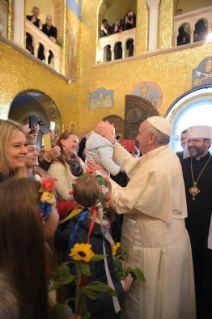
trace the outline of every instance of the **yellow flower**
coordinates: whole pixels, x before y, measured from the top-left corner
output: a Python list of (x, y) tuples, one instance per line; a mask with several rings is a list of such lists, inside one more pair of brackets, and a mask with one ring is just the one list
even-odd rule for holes
[(47, 192), (44, 192), (41, 196), (41, 202), (45, 203), (49, 203), (51, 205), (55, 204), (54, 203), (54, 196), (53, 198), (54, 194), (50, 192), (45, 191)]
[(71, 253), (68, 255), (73, 259), (79, 261), (89, 262), (91, 258), (95, 256), (94, 252), (91, 249), (91, 245), (89, 244), (83, 244), (76, 243), (72, 249), (71, 248)]
[(117, 242), (117, 243), (113, 245), (112, 250), (112, 255), (115, 256), (116, 256), (117, 251), (121, 244), (119, 243), (121, 242)]

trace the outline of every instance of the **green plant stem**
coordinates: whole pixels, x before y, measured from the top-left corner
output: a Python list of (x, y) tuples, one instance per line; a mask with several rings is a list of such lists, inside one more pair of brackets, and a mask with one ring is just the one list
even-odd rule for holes
[(81, 279), (81, 273), (80, 266), (79, 262), (76, 262), (76, 269), (77, 275), (76, 290), (75, 308), (75, 319), (77, 319), (78, 314), (79, 302), (80, 287)]
[[(126, 314), (126, 306), (127, 296), (127, 292), (125, 292), (124, 295), (124, 319), (127, 319)], [(124, 270), (126, 270), (126, 256), (123, 256), (124, 260)]]

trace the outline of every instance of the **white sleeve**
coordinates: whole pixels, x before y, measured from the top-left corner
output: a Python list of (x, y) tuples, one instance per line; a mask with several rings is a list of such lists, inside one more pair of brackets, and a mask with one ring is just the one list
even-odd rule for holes
[(172, 196), (169, 179), (166, 173), (155, 170), (156, 169), (151, 170), (151, 165), (146, 165), (138, 171), (130, 181), (127, 186), (123, 188), (111, 181), (112, 186), (111, 199), (109, 203), (112, 208), (119, 214), (124, 214), (128, 213), (130, 214), (143, 213), (154, 218), (161, 219), (168, 223), (172, 222), (171, 221), (173, 208), (172, 207)]
[(60, 163), (55, 162), (51, 164), (49, 169), (48, 172), (49, 173), (51, 177), (56, 179), (55, 184), (55, 188), (57, 193), (62, 200), (69, 201), (73, 201), (73, 195), (69, 194), (69, 192), (73, 190), (72, 185), (72, 180), (73, 182), (74, 181), (74, 177), (73, 175), (73, 180), (68, 176), (72, 174), (71, 173), (67, 171), (67, 169)]
[(100, 158), (100, 162), (105, 169), (111, 174), (115, 176), (116, 175), (120, 172), (121, 169), (119, 165), (115, 164), (112, 158), (113, 156), (113, 147), (109, 146), (105, 147), (99, 148), (98, 149), (97, 151)]

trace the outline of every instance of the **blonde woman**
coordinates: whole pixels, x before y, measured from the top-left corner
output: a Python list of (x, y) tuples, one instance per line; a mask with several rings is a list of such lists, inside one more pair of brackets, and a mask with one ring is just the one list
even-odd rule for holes
[(19, 123), (9, 120), (0, 120), (0, 182), (1, 182), (9, 178), (20, 178), (26, 176), (25, 167), (25, 157), (27, 153), (25, 131)]
[(50, 177), (48, 173), (38, 165), (39, 165), (38, 159), (39, 155), (39, 151), (37, 150), (36, 143), (35, 139), (30, 135), (28, 134), (26, 134), (27, 148), (26, 161), (25, 159), (26, 169), (26, 173), (28, 177), (39, 175), (37, 177), (41, 176)]

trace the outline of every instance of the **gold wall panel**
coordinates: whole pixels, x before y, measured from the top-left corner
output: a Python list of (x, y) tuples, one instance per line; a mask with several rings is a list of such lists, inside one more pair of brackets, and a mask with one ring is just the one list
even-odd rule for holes
[[(105, 66), (94, 68), (96, 56), (96, 51), (95, 44), (97, 41), (97, 29), (98, 9), (102, 1), (96, 0), (91, 1), (85, 0), (82, 3), (81, 47), (80, 63), (79, 110), (79, 129), (81, 134), (89, 130), (93, 129), (97, 122), (106, 116), (113, 115), (117, 115), (124, 118), (125, 106), (125, 95), (129, 93), (134, 86), (141, 82), (146, 81), (155, 82), (161, 89), (163, 93), (163, 100), (158, 112), (164, 116), (171, 104), (182, 94), (191, 89), (192, 81), (192, 70), (197, 67), (202, 60), (211, 55), (212, 44), (169, 53), (126, 62), (113, 65), (109, 63)], [(162, 0), (160, 5), (159, 30), (159, 44), (161, 49), (166, 49), (172, 47), (174, 0)], [(107, 109), (89, 110), (89, 93), (96, 91), (99, 87), (103, 87), (109, 90), (114, 90), (114, 107)], [(139, 0), (137, 3), (137, 35), (142, 42), (142, 32), (147, 33), (148, 29), (143, 28), (143, 22), (140, 16), (145, 8), (145, 1)], [(147, 43), (144, 45), (137, 42), (137, 50), (141, 52), (146, 49)]]
[(136, 33), (136, 45), (135, 47), (136, 55), (140, 55), (144, 53), (148, 50), (148, 46), (149, 24), (149, 12), (148, 8), (146, 4), (146, 0), (137, 0), (137, 6), (136, 25), (140, 27), (138, 28), (137, 26)]
[(9, 0), (8, 5), (8, 29), (7, 36), (9, 40), (13, 41), (14, 37), (14, 0)]
[[(0, 118), (6, 118), (8, 114), (11, 104), (15, 97), (20, 93), (29, 90), (33, 90), (41, 92), (50, 97), (59, 109), (65, 129), (68, 129), (70, 121), (76, 122), (78, 128), (78, 85), (73, 83), (69, 84), (65, 81), (31, 60), (19, 52), (2, 42), (0, 42), (0, 58), (1, 62), (0, 83)], [(75, 99), (72, 99), (74, 95)]]
[(173, 0), (161, 0), (159, 10), (159, 19), (158, 40), (158, 49), (160, 50), (164, 50), (170, 48), (172, 48), (173, 42), (173, 29), (174, 19), (175, 1)]

